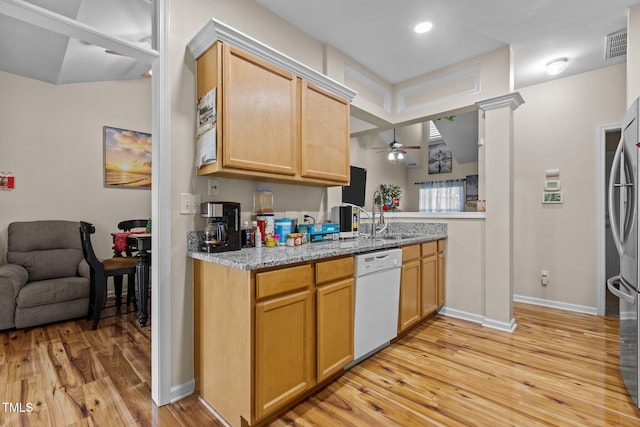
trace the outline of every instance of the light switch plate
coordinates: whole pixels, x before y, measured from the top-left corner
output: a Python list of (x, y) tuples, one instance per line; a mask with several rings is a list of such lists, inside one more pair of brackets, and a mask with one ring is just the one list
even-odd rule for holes
[(180, 193), (180, 215), (192, 215), (197, 213), (197, 198), (195, 194), (187, 193)]

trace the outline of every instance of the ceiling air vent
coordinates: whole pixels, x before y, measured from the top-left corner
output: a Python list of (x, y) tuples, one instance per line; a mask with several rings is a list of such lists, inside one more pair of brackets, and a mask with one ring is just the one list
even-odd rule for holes
[(613, 33), (608, 34), (606, 37), (606, 42), (605, 59), (607, 60), (626, 55), (627, 51), (627, 30), (623, 29)]

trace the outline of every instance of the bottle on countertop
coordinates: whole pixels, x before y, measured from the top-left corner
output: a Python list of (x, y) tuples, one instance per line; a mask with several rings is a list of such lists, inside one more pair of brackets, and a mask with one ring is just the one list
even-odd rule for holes
[(255, 232), (258, 227), (257, 225), (257, 221), (251, 221), (250, 238), (250, 246), (253, 247), (255, 246)]
[(254, 235), (255, 247), (257, 248), (262, 246), (262, 235), (259, 227), (256, 227), (256, 229)]
[(251, 245), (251, 230), (249, 226), (249, 222), (244, 220), (243, 225), (241, 231), (241, 243), (242, 247), (250, 247)]

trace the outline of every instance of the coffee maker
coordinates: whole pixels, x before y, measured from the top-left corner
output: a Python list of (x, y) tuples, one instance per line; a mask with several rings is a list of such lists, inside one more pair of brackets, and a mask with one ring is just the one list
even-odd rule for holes
[(241, 250), (240, 204), (235, 202), (205, 202), (201, 204), (201, 217), (207, 218), (207, 225), (202, 235), (203, 237), (200, 246), (200, 251), (210, 253)]

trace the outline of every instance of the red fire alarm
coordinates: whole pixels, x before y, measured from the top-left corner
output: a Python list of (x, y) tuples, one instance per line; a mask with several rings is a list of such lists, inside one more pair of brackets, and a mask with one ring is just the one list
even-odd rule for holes
[(0, 172), (0, 189), (14, 189), (15, 185), (15, 179), (13, 175), (9, 172), (9, 173)]

